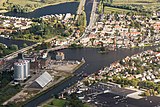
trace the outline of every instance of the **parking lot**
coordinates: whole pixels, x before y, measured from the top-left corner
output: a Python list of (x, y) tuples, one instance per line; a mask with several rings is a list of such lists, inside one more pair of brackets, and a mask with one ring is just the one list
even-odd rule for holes
[(81, 101), (87, 102), (93, 104), (98, 107), (144, 107), (142, 106), (149, 107), (160, 107), (160, 97), (153, 96), (149, 97), (145, 97), (140, 99), (134, 99), (126, 96), (129, 94), (135, 93), (137, 91), (121, 88), (115, 86), (111, 86), (103, 85), (99, 83), (97, 83), (89, 87), (88, 88), (88, 89), (79, 93), (78, 94), (79, 98), (83, 100)]

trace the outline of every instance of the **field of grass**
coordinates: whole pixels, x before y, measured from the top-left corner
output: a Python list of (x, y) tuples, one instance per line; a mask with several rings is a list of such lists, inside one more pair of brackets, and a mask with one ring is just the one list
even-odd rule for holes
[(51, 102), (49, 102), (51, 103), (44, 106), (45, 107), (54, 107), (52, 106), (57, 107), (64, 107), (66, 102), (68, 102), (66, 100), (56, 99), (55, 99)]
[[(65, 107), (65, 105), (68, 101), (67, 100), (59, 99), (53, 99), (51, 102), (43, 106), (44, 107)], [(82, 107), (92, 107), (88, 104), (86, 103), (82, 105), (84, 106)]]
[(6, 7), (3, 6), (3, 3), (7, 1), (5, 0), (0, 0), (0, 13), (7, 12), (5, 11)]
[(113, 12), (121, 13), (124, 14), (122, 13), (132, 12), (130, 10), (122, 9), (111, 7), (109, 7), (105, 6), (104, 11), (105, 15), (106, 14)]
[(125, 4), (123, 3), (127, 4), (131, 4), (135, 3), (133, 4), (138, 3), (157, 3), (157, 0), (113, 0), (113, 3), (116, 4), (123, 4), (121, 3)]
[(140, 6), (141, 5), (145, 7), (143, 8), (150, 9), (156, 9), (156, 11), (159, 7), (160, 9), (160, 0), (159, 1), (158, 3), (158, 0), (113, 0), (113, 5), (135, 5)]

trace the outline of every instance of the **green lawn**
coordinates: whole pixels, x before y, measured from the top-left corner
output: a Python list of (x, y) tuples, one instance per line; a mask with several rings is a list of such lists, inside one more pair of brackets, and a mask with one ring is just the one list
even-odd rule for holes
[(104, 13), (107, 13), (105, 14), (113, 12), (123, 13), (132, 12), (130, 10), (122, 9), (110, 7), (105, 6), (104, 11)]
[[(67, 102), (67, 100), (59, 99), (53, 99), (51, 102), (43, 106), (44, 107), (64, 107), (66, 102)], [(88, 104), (83, 104), (83, 107), (92, 107)]]
[(144, 6), (145, 9), (156, 9), (157, 10), (160, 6), (160, 2), (157, 1), (159, 0), (113, 0), (113, 5), (131, 5)]
[(52, 106), (57, 107), (64, 107), (64, 106), (67, 101), (66, 100), (58, 99), (54, 99), (53, 101), (48, 104), (43, 106), (44, 107), (54, 107)]
[(138, 3), (143, 4), (147, 4), (158, 3), (157, 0), (113, 0), (113, 4), (140, 4)]

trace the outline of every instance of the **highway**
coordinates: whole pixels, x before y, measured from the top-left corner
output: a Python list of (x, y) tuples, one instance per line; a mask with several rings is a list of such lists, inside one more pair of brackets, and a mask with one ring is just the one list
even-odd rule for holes
[(89, 31), (91, 30), (96, 21), (96, 16), (97, 18), (96, 13), (96, 11), (98, 2), (95, 0), (94, 0), (92, 8), (90, 20), (89, 24), (87, 28)]
[(75, 20), (76, 21), (77, 21), (79, 16), (82, 12), (83, 8), (85, 4), (86, 0), (81, 0), (78, 8), (77, 13)]
[(89, 25), (86, 27), (85, 31), (82, 36), (77, 40), (79, 40), (86, 37), (90, 32), (92, 29), (92, 28), (96, 21), (96, 16), (97, 18), (96, 13), (96, 11), (98, 2), (95, 0), (93, 2), (93, 4), (91, 13)]

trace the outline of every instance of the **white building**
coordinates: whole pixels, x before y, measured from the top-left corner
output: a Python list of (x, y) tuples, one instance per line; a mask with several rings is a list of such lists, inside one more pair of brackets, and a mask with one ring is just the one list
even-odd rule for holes
[(14, 80), (17, 81), (23, 81), (29, 77), (30, 75), (30, 71), (29, 73), (30, 68), (30, 64), (28, 60), (21, 60), (19, 61), (14, 63)]

